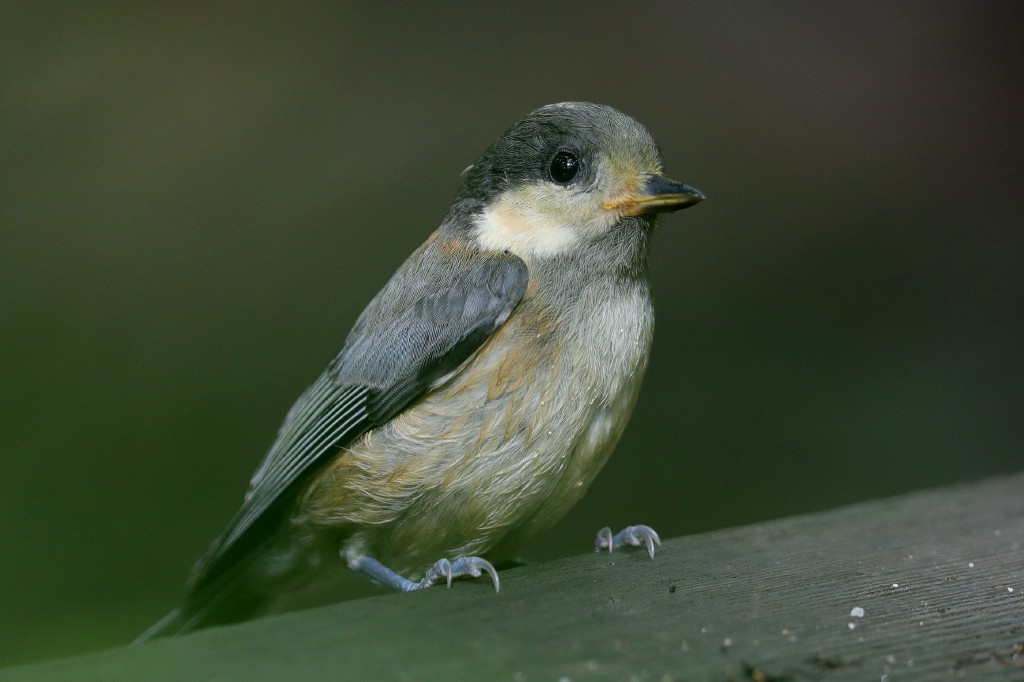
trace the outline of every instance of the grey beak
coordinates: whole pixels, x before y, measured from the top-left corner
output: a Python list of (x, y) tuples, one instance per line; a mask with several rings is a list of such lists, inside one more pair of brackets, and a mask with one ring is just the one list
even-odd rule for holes
[(642, 213), (651, 213), (675, 211), (692, 206), (704, 200), (706, 195), (694, 188), (659, 175), (650, 175), (643, 187), (644, 196), (638, 199), (638, 203)]

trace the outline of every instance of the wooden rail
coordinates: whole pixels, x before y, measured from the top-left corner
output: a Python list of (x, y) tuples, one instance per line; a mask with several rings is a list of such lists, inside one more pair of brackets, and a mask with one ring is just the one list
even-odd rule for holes
[(759, 680), (1024, 680), (1024, 473), (976, 483), (863, 503), (826, 512), (666, 541), (653, 562), (644, 551), (586, 555), (502, 572), (502, 593), (494, 595), (488, 581), (459, 581), (453, 588), (367, 598), (69, 660), (0, 671), (0, 680), (238, 680), (248, 682), (259, 680)]

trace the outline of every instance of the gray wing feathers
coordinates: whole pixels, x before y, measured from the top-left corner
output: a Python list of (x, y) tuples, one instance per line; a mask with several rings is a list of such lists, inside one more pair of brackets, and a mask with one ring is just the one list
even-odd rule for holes
[(193, 570), (192, 588), (197, 589), (217, 578), (258, 545), (261, 539), (256, 537), (247, 538), (261, 520), (270, 524), (276, 521), (269, 512), (276, 502), (282, 500), (291, 487), (325, 455), (365, 430), (367, 425), (366, 404), (368, 389), (358, 386), (339, 388), (324, 374), (304, 392), (291, 411), (268, 454), (254, 476), (241, 506), (227, 528)]
[[(431, 388), (435, 382), (461, 365), (507, 318), (525, 292), (528, 276), (525, 264), (516, 257), (502, 254), (468, 259), (457, 269), (449, 267), (437, 272), (420, 272), (414, 265), (405, 275), (414, 279), (415, 300), (407, 302), (407, 296), (389, 296), (388, 286), (378, 297), (360, 320), (358, 337), (351, 338), (331, 368), (338, 383), (368, 386), (373, 390), (368, 408), (371, 419), (378, 422), (386, 421), (412, 400)], [(418, 286), (415, 278), (430, 277), (431, 286)]]
[(468, 359), (510, 314), (525, 292), (528, 276), (526, 265), (513, 255), (463, 253), (450, 257), (430, 243), (409, 258), (362, 314), (347, 339), (345, 347), (327, 370), (305, 391), (288, 414), (272, 447), (253, 477), (243, 503), (226, 530), (194, 568), (193, 591), (211, 583), (251, 554), (280, 518), (280, 502), (336, 451), (370, 428), (388, 420)]

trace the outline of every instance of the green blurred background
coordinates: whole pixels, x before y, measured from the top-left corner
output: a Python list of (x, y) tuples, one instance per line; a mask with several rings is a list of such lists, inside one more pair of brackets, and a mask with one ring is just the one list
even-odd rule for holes
[(287, 3), (14, 3), (0, 9), (0, 314), (0, 434), (0, 665), (123, 644), (174, 605), (192, 562), (226, 523), (289, 405), (334, 355), (360, 309), (444, 214), (462, 170), (511, 122), (544, 103), (578, 98), (611, 104), (644, 122), (662, 144), (668, 175), (702, 189), (711, 198), (697, 208), (665, 218), (651, 257), (659, 320), (651, 369), (633, 421), (609, 466), (569, 517), (525, 552), (538, 559), (588, 552), (596, 528), (644, 521), (671, 537), (1021, 469), (1024, 401), (1024, 36), (1020, 3), (618, 3), (413, 6), (300, 1)]

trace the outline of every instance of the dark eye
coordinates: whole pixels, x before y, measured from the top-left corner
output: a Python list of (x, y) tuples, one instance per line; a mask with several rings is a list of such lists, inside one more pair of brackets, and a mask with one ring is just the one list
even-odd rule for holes
[(572, 181), (578, 175), (580, 166), (578, 158), (570, 152), (560, 151), (553, 158), (549, 170), (551, 179), (560, 184), (566, 184)]

